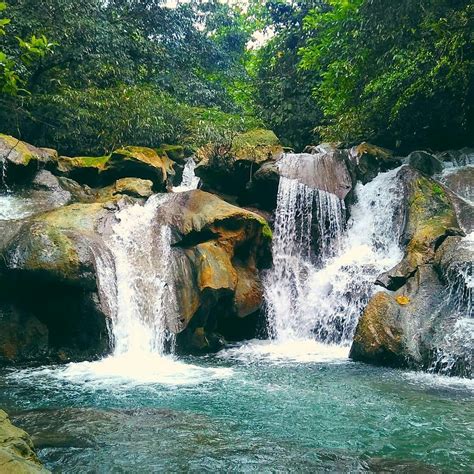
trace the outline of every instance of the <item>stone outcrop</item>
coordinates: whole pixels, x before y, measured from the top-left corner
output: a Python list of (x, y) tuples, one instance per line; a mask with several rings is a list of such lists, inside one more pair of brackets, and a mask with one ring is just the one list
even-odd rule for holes
[(12, 184), (29, 180), (39, 168), (54, 162), (57, 158), (57, 154), (54, 150), (38, 148), (11, 136), (0, 134), (0, 179), (7, 181), (4, 183), (0, 182), (0, 184)]
[(46, 360), (77, 360), (96, 357), (106, 352), (109, 348), (106, 318), (106, 312), (100, 302), (96, 279), (96, 256), (106, 251), (99, 236), (106, 228), (113, 211), (118, 205), (118, 201), (89, 204), (75, 203), (25, 219), (13, 226), (14, 230), (7, 239), (2, 239), (0, 266), (0, 335), (0, 361), (4, 363)]
[(93, 187), (101, 187), (109, 185), (122, 178), (139, 178), (152, 181), (154, 192), (166, 190), (175, 174), (174, 163), (166, 153), (159, 154), (155, 149), (129, 146), (116, 150), (110, 155), (99, 157), (59, 157), (57, 164), (53, 171), (60, 175)]
[(32, 441), (28, 434), (23, 430), (12, 425), (6, 413), (0, 409), (0, 472), (7, 474), (38, 474), (51, 472), (42, 466), (36, 455)]
[(433, 262), (436, 250), (449, 235), (464, 235), (458, 224), (455, 210), (444, 187), (438, 183), (420, 174), (411, 167), (404, 167), (400, 172), (404, 187), (406, 207), (405, 226), (401, 239), (401, 245), (406, 248), (403, 260), (395, 267), (377, 278), (378, 283), (390, 290), (397, 290), (411, 277), (420, 265)]
[[(271, 260), (270, 252), (271, 232), (265, 220), (257, 214), (231, 205), (211, 194), (198, 190), (169, 195), (163, 210), (158, 215), (160, 222), (168, 224), (173, 231), (173, 246), (179, 251), (176, 274), (176, 286), (181, 319), (173, 331), (179, 333), (178, 342), (183, 349), (198, 351), (214, 350), (222, 347), (221, 335), (231, 339), (236, 336), (230, 330), (244, 318), (251, 317), (260, 310), (263, 302), (263, 291), (259, 275), (259, 269), (268, 267)], [(241, 322), (240, 326), (245, 326), (246, 322)]]
[(400, 159), (394, 156), (390, 150), (373, 145), (369, 143), (364, 142), (347, 150), (349, 168), (353, 176), (354, 180), (358, 180), (365, 184), (369, 182), (377, 176), (381, 172), (396, 168), (402, 164)]
[(313, 189), (317, 189), (323, 191), (336, 195), (339, 199), (344, 200), (353, 188), (353, 181), (346, 162), (346, 155), (344, 151), (336, 148), (330, 148), (322, 146), (317, 146), (311, 154), (307, 153), (295, 155), (291, 154), (286, 155), (284, 161), (284, 166), (280, 166), (280, 175), (290, 179), (295, 179)]
[[(261, 193), (250, 190), (254, 176), (264, 164), (275, 162), (283, 153), (283, 149), (274, 133), (267, 130), (255, 130), (239, 135), (232, 140), (225, 144), (210, 144), (199, 149), (196, 155), (198, 162), (195, 172), (201, 179), (204, 190), (226, 195), (235, 196), (235, 201), (242, 205), (259, 204)], [(266, 196), (262, 199), (266, 202)]]
[[(99, 357), (111, 350), (107, 325), (112, 313), (101, 293), (98, 275), (100, 259), (113, 262), (106, 240), (115, 221), (115, 213), (123, 207), (141, 203), (152, 194), (153, 182), (137, 178), (121, 178), (108, 187), (93, 189), (64, 177), (57, 177), (43, 170), (33, 179), (29, 191), (56, 197), (55, 205), (41, 207), (35, 212), (23, 218), (0, 222), (0, 346), (0, 364), (79, 360)], [(168, 194), (166, 204), (160, 210), (157, 219), (171, 227), (177, 258), (177, 289), (181, 319), (170, 323), (170, 331), (183, 334), (179, 337), (181, 350), (211, 350), (222, 346), (223, 335), (232, 340), (235, 328), (243, 333), (251, 331), (262, 303), (262, 291), (258, 270), (269, 265), (271, 231), (262, 217), (249, 211), (233, 206), (210, 194), (198, 190), (184, 193)], [(36, 194), (29, 194), (34, 203)]]

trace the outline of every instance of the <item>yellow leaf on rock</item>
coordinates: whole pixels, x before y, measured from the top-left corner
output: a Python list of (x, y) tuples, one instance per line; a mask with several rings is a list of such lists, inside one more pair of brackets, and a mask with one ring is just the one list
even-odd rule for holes
[(406, 296), (400, 295), (396, 297), (396, 299), (397, 303), (401, 305), (406, 305), (410, 303), (410, 299)]

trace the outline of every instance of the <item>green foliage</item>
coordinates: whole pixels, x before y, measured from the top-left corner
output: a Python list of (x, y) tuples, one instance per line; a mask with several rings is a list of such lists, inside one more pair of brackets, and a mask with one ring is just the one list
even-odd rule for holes
[(320, 78), (312, 72), (298, 67), (300, 59), (298, 53), (299, 49), (305, 44), (305, 33), (303, 29), (303, 19), (314, 6), (321, 2), (314, 0), (288, 3), (281, 1), (267, 1), (258, 13), (262, 24), (266, 24), (273, 36), (264, 46), (254, 53), (249, 62), (248, 68), (253, 80), (257, 110), (267, 126), (275, 131), (285, 145), (300, 149), (318, 139), (312, 131), (321, 118), (321, 112), (312, 95), (312, 91), (318, 82)]
[[(224, 123), (234, 126), (229, 117), (250, 113), (244, 108), (247, 79), (245, 67), (246, 44), (251, 34), (242, 11), (213, 0), (205, 3), (196, 0), (168, 9), (161, 0), (83, 0), (43, 0), (39, 9), (37, 0), (15, 0), (10, 7), (10, 34), (2, 40), (1, 47), (7, 57), (21, 66), (19, 72), (30, 94), (25, 97), (10, 97), (0, 94), (0, 122), (4, 131), (36, 144), (58, 147), (61, 152), (74, 155), (103, 153), (126, 143), (154, 146), (164, 142), (198, 141), (195, 123), (207, 108), (210, 115), (222, 114)], [(55, 42), (53, 54), (43, 55), (42, 51), (51, 47), (46, 38)], [(219, 121), (209, 117), (205, 125), (215, 129)], [(32, 38), (20, 44), (20, 53), (15, 37)]]
[[(27, 68), (32, 67), (34, 63), (51, 51), (54, 44), (48, 42), (47, 38), (43, 35), (38, 37), (33, 34), (28, 41), (15, 36), (16, 43), (16, 51), (18, 55), (18, 60), (16, 61), (0, 48), (0, 93), (12, 95), (17, 95), (20, 91), (20, 87), (24, 82), (17, 69), (20, 64)], [(11, 23), (11, 19), (7, 18), (0, 18), (0, 37), (7, 35), (6, 27)], [(6, 10), (7, 6), (6, 2), (0, 2), (0, 13)], [(27, 92), (24, 88), (22, 92)]]
[(464, 144), (469, 141), (473, 124), (473, 90), (474, 62), (472, 36), (474, 5), (469, 0), (432, 0), (387, 2), (383, 0), (329, 0), (327, 8), (313, 9), (304, 20), (305, 30), (309, 37), (301, 51), (301, 68), (320, 76), (322, 80), (314, 89), (314, 95), (324, 114), (324, 120), (318, 129), (323, 139), (350, 142), (366, 139), (375, 140), (387, 145), (447, 147)]

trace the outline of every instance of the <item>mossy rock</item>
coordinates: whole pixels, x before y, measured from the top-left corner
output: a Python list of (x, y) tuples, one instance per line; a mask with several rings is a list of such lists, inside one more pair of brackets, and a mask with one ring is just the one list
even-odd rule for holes
[(12, 425), (6, 413), (0, 409), (0, 472), (7, 474), (33, 474), (46, 473), (50, 472), (42, 466), (34, 450), (34, 446), (30, 437), (25, 431)]
[(393, 169), (401, 165), (401, 160), (393, 156), (393, 154), (390, 150), (365, 142), (364, 142), (348, 150), (348, 164), (355, 180), (360, 180), (364, 185), (376, 177), (379, 173)]
[(396, 312), (397, 304), (395, 298), (387, 293), (379, 292), (372, 297), (364, 311), (358, 324), (350, 352), (350, 357), (355, 360), (367, 362), (377, 365), (382, 365), (400, 367), (406, 366), (406, 361), (403, 354), (404, 350), (402, 338), (402, 332), (397, 323), (396, 316), (391, 315)]
[(155, 149), (135, 146), (128, 146), (117, 149), (109, 155), (93, 157), (87, 156), (70, 158), (64, 157), (59, 158), (56, 170), (59, 174), (79, 182), (94, 187), (102, 187), (111, 185), (119, 179), (128, 178), (137, 178), (151, 181), (153, 185), (153, 190), (157, 192), (166, 190), (170, 183), (171, 178), (175, 175), (174, 167), (176, 163), (169, 158), (168, 154), (164, 152), (160, 154)]
[[(11, 335), (8, 342), (0, 338), (0, 364), (5, 360), (10, 364), (30, 362), (39, 363), (90, 359), (104, 355), (110, 348), (107, 321), (110, 316), (110, 309), (99, 297), (100, 290), (97, 280), (97, 258), (106, 256), (109, 251), (101, 236), (103, 231), (107, 233), (113, 218), (113, 211), (117, 209), (115, 200), (104, 203), (76, 203), (26, 219), (9, 239), (0, 256), (0, 299), (9, 309), (0, 320), (0, 333), (8, 331)], [(35, 342), (29, 334), (38, 336)]]
[(261, 163), (275, 158), (283, 153), (283, 150), (277, 137), (272, 130), (257, 129), (238, 135), (233, 142), (231, 152), (234, 157), (238, 160), (248, 160), (257, 163)]
[(456, 212), (447, 192), (440, 184), (428, 177), (422, 175), (411, 167), (404, 167), (400, 172), (400, 176), (404, 184), (406, 208), (405, 227), (402, 235), (401, 244), (405, 246), (405, 254), (403, 260), (393, 268), (378, 277), (377, 282), (381, 285), (391, 290), (395, 290), (401, 287), (420, 265), (433, 262), (436, 250), (448, 236), (457, 235), (463, 235), (456, 216)]
[(7, 184), (11, 184), (24, 182), (30, 180), (38, 169), (47, 165), (54, 161), (55, 154), (54, 150), (42, 149), (29, 144), (9, 135), (0, 134), (0, 168), (3, 166)]
[(275, 160), (283, 154), (283, 149), (274, 133), (270, 130), (256, 129), (236, 136), (231, 144), (223, 145), (211, 143), (197, 150), (196, 155), (198, 163), (195, 172), (202, 180), (204, 190), (210, 190), (237, 196), (240, 202), (250, 204), (245, 198), (249, 195), (247, 188), (254, 175), (264, 163)]
[(442, 162), (435, 156), (425, 151), (413, 151), (408, 157), (408, 161), (411, 166), (416, 169), (428, 176), (432, 176), (442, 171), (444, 167)]
[(166, 155), (172, 160), (179, 163), (183, 163), (186, 159), (187, 155), (186, 151), (184, 147), (180, 145), (174, 145), (164, 144), (155, 149), (159, 156)]

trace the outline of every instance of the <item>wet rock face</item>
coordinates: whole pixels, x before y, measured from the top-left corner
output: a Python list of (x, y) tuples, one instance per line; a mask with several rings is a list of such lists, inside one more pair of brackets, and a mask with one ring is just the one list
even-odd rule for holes
[(377, 282), (395, 293), (378, 293), (370, 301), (359, 322), (350, 355), (353, 359), (376, 364), (430, 370), (448, 375), (471, 376), (473, 363), (472, 344), (473, 327), (466, 331), (461, 331), (472, 318), (472, 292), (468, 283), (473, 271), (472, 264), (474, 253), (471, 236), (465, 237), (457, 222), (455, 210), (449, 194), (443, 186), (409, 167), (405, 167), (399, 172), (403, 178), (406, 196), (406, 220), (402, 243), (406, 248), (403, 260), (395, 267), (379, 277)]
[(392, 151), (364, 142), (359, 145), (353, 147), (347, 151), (348, 165), (354, 180), (358, 180), (365, 184), (369, 182), (377, 176), (381, 172), (396, 168), (402, 164), (400, 159), (393, 156)]
[(15, 231), (2, 244), (0, 263), (0, 299), (1, 303), (0, 334), (0, 362), (11, 363), (78, 360), (96, 357), (106, 352), (109, 348), (106, 314), (99, 301), (95, 270), (95, 256), (104, 250), (100, 238), (101, 226), (106, 227), (106, 221), (111, 212), (102, 203), (92, 204), (74, 204), (28, 218), (14, 226)]
[(453, 168), (450, 171), (446, 170), (444, 174), (441, 178), (442, 183), (456, 194), (462, 198), (469, 201), (474, 202), (474, 166), (465, 166), (467, 167)]
[(346, 163), (344, 151), (333, 149), (329, 150), (321, 148), (320, 152), (309, 154), (301, 154), (295, 155), (289, 154), (285, 156), (285, 166), (280, 167), (280, 174), (285, 177), (291, 179), (295, 179), (313, 189), (317, 189), (323, 191), (336, 195), (339, 199), (344, 200), (353, 187), (353, 182)]
[(403, 180), (406, 207), (405, 216), (405, 226), (401, 238), (401, 245), (406, 248), (403, 260), (391, 270), (378, 277), (377, 282), (390, 290), (397, 290), (413, 275), (419, 265), (433, 262), (436, 250), (449, 235), (463, 235), (463, 232), (459, 226), (454, 207), (445, 188), (438, 183), (422, 175), (410, 167), (405, 167), (400, 170), (399, 175)]
[(32, 441), (28, 434), (24, 431), (12, 425), (6, 413), (0, 409), (0, 471), (7, 473), (29, 474), (38, 473), (46, 473), (50, 472), (42, 466), (35, 453)]

